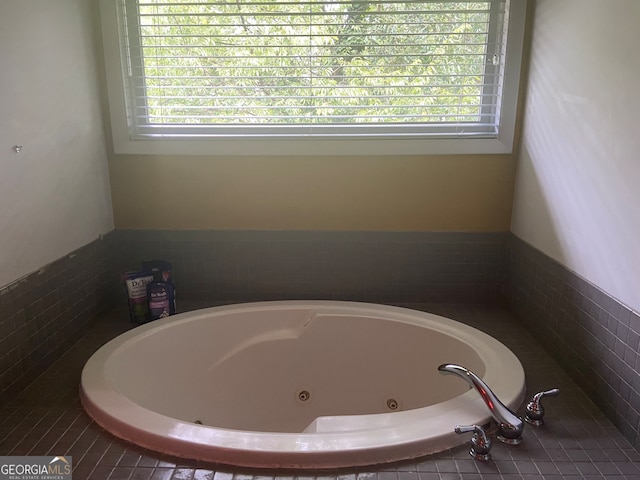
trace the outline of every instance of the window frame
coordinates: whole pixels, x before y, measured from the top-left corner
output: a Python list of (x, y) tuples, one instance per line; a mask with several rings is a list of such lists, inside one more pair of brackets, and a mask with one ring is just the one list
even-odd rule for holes
[(129, 129), (130, 110), (124, 78), (127, 59), (125, 47), (120, 45), (120, 29), (127, 28), (118, 18), (118, 0), (100, 0), (100, 10), (107, 93), (114, 154), (191, 155), (254, 155), (258, 156), (291, 155), (300, 156), (409, 155), (486, 154), (510, 154), (513, 150), (524, 39), (526, 4), (528, 0), (508, 0), (508, 38), (505, 50), (505, 61), (499, 130), (496, 138), (450, 137), (445, 138), (406, 136), (367, 137), (329, 136), (325, 137), (309, 136), (284, 137), (280, 136), (182, 136), (178, 137), (158, 135), (152, 137), (132, 138)]

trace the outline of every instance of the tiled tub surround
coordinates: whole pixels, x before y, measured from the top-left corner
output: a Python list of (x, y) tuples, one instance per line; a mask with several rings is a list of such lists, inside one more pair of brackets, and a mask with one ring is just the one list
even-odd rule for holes
[[(494, 440), (493, 461), (482, 463), (472, 460), (465, 445), (435, 455), (387, 465), (324, 471), (283, 471), (253, 470), (180, 459), (151, 452), (115, 438), (99, 427), (85, 414), (78, 401), (78, 383), (83, 363), (97, 348), (116, 335), (130, 328), (126, 311), (118, 309), (105, 316), (77, 343), (34, 382), (0, 410), (0, 455), (72, 455), (74, 465), (74, 479), (171, 479), (262, 480), (274, 479), (377, 480), (425, 480), (486, 479), (517, 480), (556, 479), (640, 479), (640, 455), (583, 392), (507, 310), (492, 306), (455, 306), (441, 305), (406, 305), (440, 314), (471, 325), (493, 335), (518, 354), (527, 374), (527, 397), (540, 390), (556, 387), (561, 389), (561, 396), (545, 399), (546, 425), (540, 428), (525, 426), (524, 441), (520, 446), (507, 446)], [(191, 307), (202, 307), (206, 304), (192, 304)], [(183, 308), (190, 306), (183, 301)]]
[(640, 449), (640, 322), (640, 316), (598, 288), (571, 272), (555, 261), (516, 237), (511, 235), (509, 261), (510, 292), (508, 296), (512, 310), (541, 343), (563, 366), (577, 383), (633, 445)]
[(82, 337), (102, 314), (113, 308), (115, 297), (114, 280), (116, 273), (113, 257), (113, 234), (108, 234), (0, 290), (0, 406), (31, 382)]
[(199, 299), (219, 303), (279, 299), (308, 298), (368, 301), (382, 303), (479, 303), (509, 306), (515, 321), (521, 320), (631, 443), (640, 448), (640, 366), (638, 358), (640, 339), (640, 317), (617, 301), (511, 234), (497, 233), (327, 232), (187, 231), (116, 231), (0, 291), (0, 405), (5, 404), (59, 357), (113, 304), (125, 304), (118, 274), (127, 269), (137, 269), (141, 259), (163, 258), (173, 261), (178, 291), (178, 306), (183, 309), (185, 299)]
[(141, 259), (161, 258), (173, 262), (178, 302), (182, 299), (227, 302), (297, 299), (351, 300), (377, 302), (490, 303), (502, 300), (508, 233), (396, 232), (265, 231), (144, 231), (122, 230), (116, 232), (121, 270), (138, 269)]

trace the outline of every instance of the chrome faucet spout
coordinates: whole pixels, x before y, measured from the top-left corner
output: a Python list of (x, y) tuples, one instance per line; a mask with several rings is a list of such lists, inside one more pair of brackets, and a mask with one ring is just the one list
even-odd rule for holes
[(441, 374), (447, 375), (448, 374), (455, 375), (463, 379), (473, 388), (478, 392), (488, 408), (492, 416), (498, 424), (498, 439), (505, 443), (516, 445), (521, 442), (521, 436), (524, 429), (524, 421), (502, 403), (486, 383), (470, 370), (459, 365), (453, 364), (443, 364), (437, 367)]

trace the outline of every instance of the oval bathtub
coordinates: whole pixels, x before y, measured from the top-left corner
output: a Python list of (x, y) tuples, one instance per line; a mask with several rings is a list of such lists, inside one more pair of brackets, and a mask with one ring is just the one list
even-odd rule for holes
[(114, 435), (152, 450), (183, 457), (242, 466), (290, 468), (328, 468), (374, 464), (407, 459), (441, 451), (469, 440), (469, 436), (453, 433), (456, 424), (486, 424), (491, 418), (480, 396), (459, 378), (441, 375), (436, 368), (443, 363), (458, 363), (476, 372), (506, 405), (515, 410), (524, 396), (524, 370), (515, 355), (497, 340), (471, 327), (440, 316), (408, 309), (363, 303), (319, 301), (290, 301), (239, 304), (184, 313), (137, 327), (104, 345), (88, 360), (82, 373), (80, 393), (83, 406), (95, 421)]

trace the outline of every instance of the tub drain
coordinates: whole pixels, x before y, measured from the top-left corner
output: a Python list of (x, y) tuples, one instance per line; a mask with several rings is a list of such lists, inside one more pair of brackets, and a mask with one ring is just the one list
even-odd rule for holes
[(388, 399), (386, 403), (388, 408), (391, 410), (397, 410), (399, 406), (398, 402), (395, 399), (391, 398), (389, 399)]

